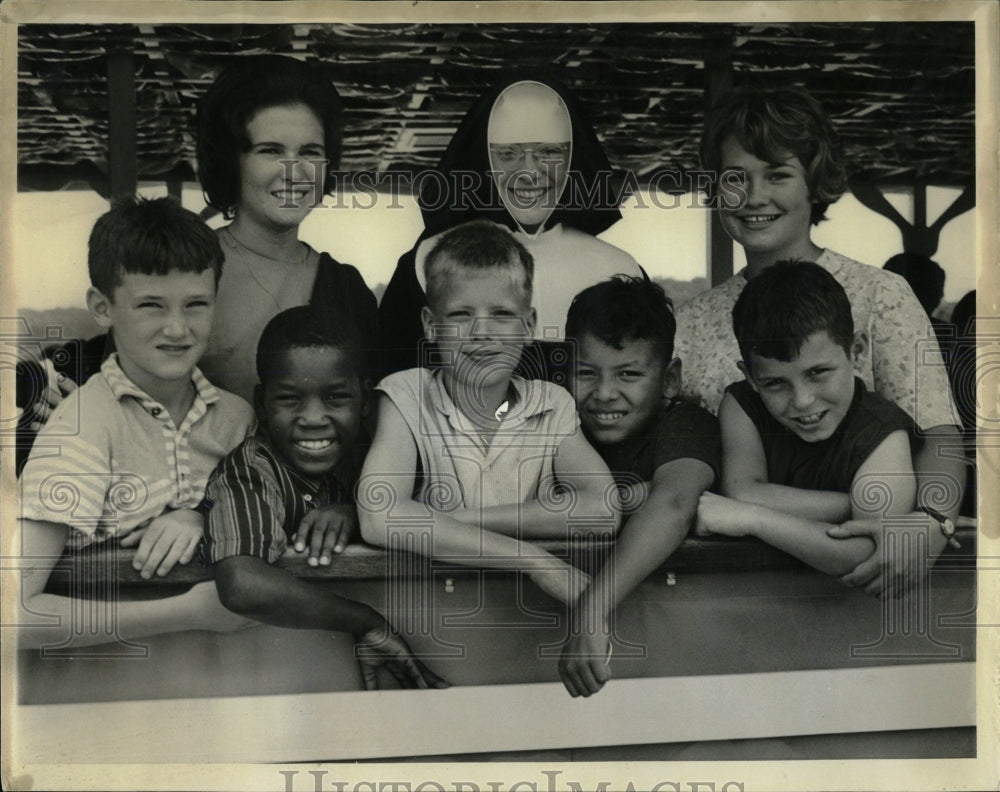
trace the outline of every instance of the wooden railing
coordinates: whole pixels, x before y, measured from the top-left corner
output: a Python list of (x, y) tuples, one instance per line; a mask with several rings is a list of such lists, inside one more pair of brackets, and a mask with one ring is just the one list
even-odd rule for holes
[[(672, 572), (726, 572), (803, 567), (802, 562), (768, 545), (753, 539), (741, 539), (688, 537), (655, 574), (665, 575)], [(59, 568), (73, 570), (77, 580), (106, 578), (110, 569), (115, 569), (118, 583), (131, 586), (154, 586), (168, 584), (193, 584), (213, 577), (212, 567), (197, 559), (184, 566), (178, 565), (164, 578), (144, 579), (132, 566), (135, 550), (113, 546), (98, 545), (63, 557)], [(351, 544), (340, 554), (334, 556), (328, 566), (309, 566), (306, 554), (289, 554), (279, 560), (278, 566), (288, 569), (296, 577), (314, 580), (352, 580), (382, 578), (388, 574), (417, 575), (424, 567), (405, 561), (402, 555), (363, 544)], [(957, 536), (961, 544), (960, 551), (948, 547), (937, 562), (938, 567), (954, 568), (975, 567), (976, 529), (974, 520), (964, 518), (959, 522)], [(607, 554), (613, 546), (613, 541), (584, 545), (553, 541), (534, 542), (561, 558), (570, 560), (586, 568)], [(435, 569), (444, 566), (435, 560)]]

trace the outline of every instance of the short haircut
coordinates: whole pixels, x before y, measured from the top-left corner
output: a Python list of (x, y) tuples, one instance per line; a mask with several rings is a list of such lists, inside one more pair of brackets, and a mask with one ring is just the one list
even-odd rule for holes
[(216, 235), (198, 215), (184, 208), (172, 198), (147, 200), (140, 197), (131, 197), (116, 202), (112, 208), (97, 220), (89, 236), (88, 267), (91, 284), (112, 301), (115, 289), (122, 284), (124, 274), (165, 275), (173, 271), (200, 273), (208, 269), (213, 270), (216, 287), (222, 272), (224, 255)]
[(906, 252), (892, 256), (883, 266), (883, 269), (901, 276), (905, 279), (925, 311), (929, 315), (937, 308), (943, 298), (946, 277), (945, 272), (939, 264), (927, 256), (910, 252)]
[(804, 168), (812, 205), (811, 221), (814, 225), (825, 219), (825, 211), (844, 194), (847, 182), (838, 135), (820, 103), (804, 90), (793, 87), (768, 89), (756, 86), (732, 91), (721, 97), (707, 112), (700, 145), (701, 165), (718, 176), (722, 168), (722, 147), (728, 137), (733, 136), (746, 151), (765, 162), (777, 164), (790, 154), (796, 156)]
[(662, 287), (647, 277), (616, 275), (610, 279), (591, 286), (576, 295), (571, 304), (566, 318), (566, 338), (579, 341), (586, 333), (612, 347), (620, 350), (627, 341), (644, 340), (652, 343), (660, 360), (665, 364), (672, 361), (676, 326), (671, 300)]
[(534, 264), (531, 254), (508, 230), (488, 221), (479, 220), (459, 225), (442, 234), (425, 259), (424, 266), (428, 305), (433, 309), (436, 301), (442, 291), (455, 275), (458, 268), (481, 270), (495, 269), (510, 273), (514, 282), (520, 286), (528, 302), (531, 301)]
[(743, 361), (749, 366), (752, 354), (774, 360), (790, 361), (796, 358), (804, 342), (815, 333), (824, 331), (849, 355), (853, 344), (854, 328), (850, 302), (842, 286), (826, 269), (812, 262), (794, 261), (779, 261), (749, 280), (732, 309), (733, 328)]
[(270, 54), (238, 57), (219, 76), (199, 102), (197, 114), (197, 157), (199, 178), (208, 204), (231, 219), (238, 204), (240, 185), (239, 156), (251, 149), (246, 126), (258, 112), (267, 108), (303, 104), (313, 111), (323, 128), (325, 153), (328, 162), (324, 183), (325, 189), (332, 189), (331, 173), (338, 167), (342, 140), (343, 112), (340, 97), (322, 64), (315, 62), (304, 62), (290, 57)]
[(286, 353), (292, 349), (313, 348), (334, 348), (344, 353), (350, 371), (362, 381), (366, 378), (365, 353), (360, 331), (340, 312), (318, 310), (310, 305), (291, 308), (281, 312), (271, 319), (265, 327), (258, 342), (256, 356), (257, 375), (261, 385), (265, 386), (271, 377), (282, 370)]

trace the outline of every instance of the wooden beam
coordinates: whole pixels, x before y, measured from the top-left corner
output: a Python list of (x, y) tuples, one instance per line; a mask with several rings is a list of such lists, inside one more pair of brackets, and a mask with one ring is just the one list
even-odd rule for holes
[[(913, 204), (914, 208), (913, 225), (916, 228), (923, 228), (927, 227), (927, 182), (923, 179), (919, 178), (915, 180), (913, 187)], [(929, 254), (933, 256), (933, 252)]]
[(136, 108), (134, 57), (132, 51), (114, 50), (108, 54), (108, 101), (109, 135), (108, 158), (112, 201), (135, 194), (137, 185)]
[[(733, 35), (729, 28), (724, 28), (722, 32), (706, 36), (705, 43), (705, 107), (706, 111), (718, 98), (732, 88), (733, 54)], [(716, 286), (733, 275), (733, 242), (722, 226), (718, 212), (713, 210), (709, 214), (709, 274), (711, 286)]]
[[(654, 575), (664, 577), (674, 572), (726, 572), (803, 567), (802, 562), (765, 543), (750, 539), (688, 537)], [(130, 586), (188, 585), (213, 578), (212, 568), (196, 561), (185, 566), (177, 565), (166, 578), (143, 579), (131, 566), (136, 551), (108, 543), (95, 545), (75, 553), (67, 553), (58, 564), (57, 570), (72, 571), (73, 580), (96, 581), (106, 577), (108, 570), (115, 569), (118, 584)], [(407, 563), (382, 549), (362, 544), (351, 544), (339, 555), (334, 556), (329, 566), (309, 567), (306, 555), (290, 554), (280, 559), (277, 564), (299, 578), (314, 580), (355, 580), (385, 578), (390, 571), (395, 575), (419, 574), (423, 568)], [(951, 569), (975, 566), (976, 522), (969, 518), (959, 518), (957, 537), (962, 545), (961, 553), (947, 548), (936, 563)], [(555, 540), (532, 542), (560, 558), (571, 559), (581, 555), (579, 547)], [(595, 564), (603, 559), (613, 546), (612, 542), (603, 542), (587, 548)], [(447, 569), (447, 563), (436, 563), (434, 569)], [(54, 575), (53, 586), (58, 588), (60, 575)], [(464, 567), (454, 567), (458, 573)]]
[(641, 679), (614, 679), (597, 697), (573, 700), (558, 682), (493, 686), (454, 687), (447, 690), (395, 690), (264, 696), (12, 706), (9, 715), (18, 755), (40, 765), (58, 763), (203, 763), (328, 761), (495, 751), (763, 738), (767, 737), (964, 727), (976, 724), (975, 662), (959, 662), (875, 667)]
[(166, 181), (168, 196), (178, 203), (182, 203), (182, 193), (184, 181), (177, 169), (175, 169), (166, 175)]

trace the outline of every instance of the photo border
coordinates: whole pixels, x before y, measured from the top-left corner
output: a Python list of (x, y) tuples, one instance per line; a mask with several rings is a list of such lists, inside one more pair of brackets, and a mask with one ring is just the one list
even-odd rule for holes
[[(998, 6), (986, 0), (815, 3), (805, 2), (548, 2), (528, 3), (390, 2), (201, 2), (182, 0), (39, 2), (8, 0), (1, 5), (0, 54), (3, 105), (0, 117), (0, 253), (4, 269), (8, 268), (12, 193), (16, 188), (16, 25), (23, 22), (84, 24), (149, 21), (277, 24), (303, 19), (318, 22), (431, 22), (566, 21), (612, 22), (617, 21), (772, 23), (784, 22), (975, 21), (976, 25), (977, 314), (981, 317), (998, 317), (997, 186)], [(991, 758), (998, 744), (998, 629), (987, 625), (978, 629), (976, 673), (977, 708), (977, 759), (935, 760), (868, 760), (789, 762), (686, 762), (574, 763), (556, 768), (551, 762), (470, 764), (392, 763), (265, 765), (39, 764), (24, 750), (23, 725), (14, 696), (12, 640), (3, 643), (2, 692), (5, 716), (2, 737), (4, 789), (285, 789), (286, 773), (296, 772), (294, 789), (313, 789), (306, 777), (321, 778), (326, 790), (334, 780), (346, 782), (346, 790), (370, 788), (356, 784), (411, 780), (413, 784), (435, 780), (450, 791), (457, 781), (489, 789), (488, 782), (503, 782), (502, 792), (531, 781), (541, 790), (565, 788), (570, 781), (587, 789), (609, 780), (609, 789), (653, 789), (657, 783), (704, 790), (741, 782), (744, 790), (825, 789), (861, 790), (997, 788), (999, 777)], [(998, 513), (1000, 487), (980, 486), (978, 622), (982, 625), (1000, 624)], [(0, 501), (4, 552), (9, 551), (17, 486), (12, 477), (14, 449), (3, 448), (3, 489)], [(985, 392), (990, 382), (981, 383), (980, 404), (995, 421), (999, 411), (996, 392)], [(9, 288), (0, 290), (0, 316), (15, 316), (18, 303)], [(998, 448), (980, 447), (980, 470), (997, 471)], [(104, 718), (105, 704), (76, 705)], [(407, 691), (356, 694), (385, 697), (415, 695)], [(3, 590), (5, 614), (12, 594), (6, 579)], [(915, 696), (941, 695), (942, 689), (913, 691)], [(12, 389), (6, 379), (2, 391), (8, 407)], [(591, 702), (577, 702), (582, 712)]]

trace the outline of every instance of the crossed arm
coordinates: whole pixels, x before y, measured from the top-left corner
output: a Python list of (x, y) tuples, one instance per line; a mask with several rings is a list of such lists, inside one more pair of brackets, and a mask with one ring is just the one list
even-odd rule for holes
[[(825, 493), (773, 485), (766, 481), (766, 463), (760, 438), (753, 424), (736, 402), (727, 394), (720, 411), (723, 439), (723, 497), (706, 493), (701, 499), (698, 512), (698, 530), (705, 533), (716, 533), (734, 536), (752, 535), (795, 556), (806, 563), (828, 574), (840, 576), (848, 574), (872, 556), (876, 544), (867, 536), (836, 537), (828, 533), (838, 522), (909, 513), (914, 507), (916, 490), (907, 435), (902, 431), (893, 432), (873, 451), (855, 475), (850, 496), (839, 493)], [(865, 483), (872, 476), (878, 476), (886, 489), (884, 502), (876, 514), (866, 506)], [(837, 498), (848, 499), (850, 512), (845, 516)], [(785, 491), (789, 496), (787, 501), (780, 500)]]
[[(385, 396), (381, 396), (377, 433), (364, 465), (358, 495), (359, 516), (363, 539), (374, 545), (406, 549), (458, 565), (525, 570), (540, 587), (563, 602), (573, 602), (587, 584), (587, 576), (546, 551), (514, 537), (568, 536), (565, 516), (538, 503), (493, 507), (457, 516), (455, 512), (442, 512), (412, 498), (419, 451), (400, 410)], [(577, 504), (591, 514), (605, 507), (606, 492), (614, 488), (609, 474), (593, 473), (607, 469), (582, 437), (577, 434), (563, 442), (557, 457), (556, 473), (562, 483), (579, 487)], [(584, 471), (589, 463), (587, 451), (597, 459), (597, 464)], [(609, 523), (616, 528), (618, 513), (614, 509)], [(587, 446), (579, 456), (578, 442)]]
[(756, 428), (737, 401), (730, 393), (725, 393), (719, 409), (719, 419), (722, 432), (723, 460), (721, 491), (726, 496), (745, 503), (754, 504), (808, 520), (838, 524), (852, 518), (851, 498), (847, 493), (810, 490), (780, 485), (768, 481), (767, 462), (760, 436)]

